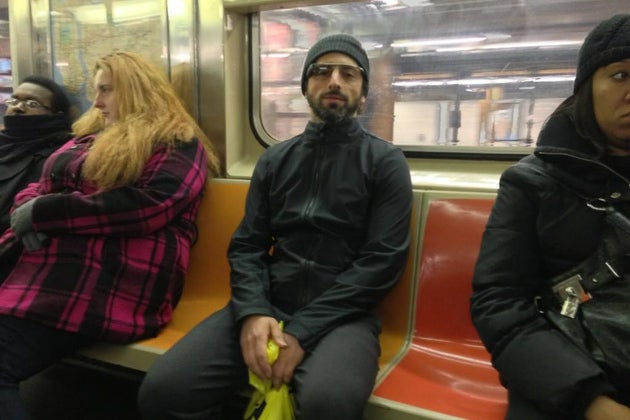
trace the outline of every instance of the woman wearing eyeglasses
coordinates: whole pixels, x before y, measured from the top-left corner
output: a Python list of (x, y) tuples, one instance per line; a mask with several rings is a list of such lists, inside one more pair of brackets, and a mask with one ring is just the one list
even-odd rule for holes
[[(0, 234), (9, 227), (9, 212), (16, 194), (30, 183), (39, 179), (43, 163), (48, 156), (72, 137), (71, 130), (70, 102), (63, 89), (52, 80), (37, 76), (31, 76), (24, 79), (14, 91), (11, 97), (5, 100), (6, 108), (4, 119), (4, 128), (0, 133)], [(0, 271), (8, 269), (12, 264), (3, 260)]]
[(135, 54), (120, 52), (98, 59), (93, 72), (95, 95), (93, 106), (73, 126), (76, 136), (51, 155), (44, 165), (41, 180), (17, 194), (9, 228), (0, 239), (0, 261), (4, 252), (25, 246), (15, 267), (0, 283), (0, 414), (14, 420), (26, 419), (28, 415), (19, 397), (18, 386), (20, 382), (96, 340), (124, 343), (152, 336), (169, 320), (181, 294), (191, 246), (196, 236), (195, 219), (208, 176), (218, 171), (218, 161), (208, 140), (181, 104), (163, 73), (147, 59)]

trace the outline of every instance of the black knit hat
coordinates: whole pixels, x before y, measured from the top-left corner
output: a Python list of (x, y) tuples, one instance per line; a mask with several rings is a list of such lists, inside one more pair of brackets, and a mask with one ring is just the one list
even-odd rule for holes
[(357, 64), (365, 70), (363, 84), (363, 93), (367, 96), (369, 84), (369, 62), (367, 54), (358, 40), (351, 36), (346, 34), (338, 34), (325, 37), (314, 44), (310, 49), (304, 62), (301, 80), (301, 89), (303, 94), (305, 94), (308, 80), (307, 73), (308, 67), (317, 60), (321, 56), (333, 52), (337, 52), (345, 54), (352, 58)]
[(574, 85), (574, 94), (578, 90), (585, 80), (587, 80), (597, 69), (608, 64), (630, 58), (630, 14), (619, 14), (598, 24), (587, 36), (580, 50), (576, 75)]

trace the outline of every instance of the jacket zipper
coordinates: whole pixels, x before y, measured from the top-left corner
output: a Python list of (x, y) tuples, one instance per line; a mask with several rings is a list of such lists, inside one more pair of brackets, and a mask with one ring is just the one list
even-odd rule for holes
[(622, 175), (610, 167), (598, 161), (592, 159), (584, 158), (567, 153), (538, 152), (537, 155), (554, 156), (561, 156), (566, 157), (580, 161), (589, 163), (594, 164), (603, 168), (613, 174), (619, 178), (630, 188), (630, 181)]
[[(311, 187), (309, 190), (309, 196), (303, 210), (302, 215), (303, 219), (306, 220), (312, 216), (313, 211), (317, 195), (319, 190), (320, 174), (320, 165), (323, 160), (324, 151), (320, 141), (316, 145), (316, 157), (313, 166)], [(298, 300), (300, 308), (304, 306), (310, 301), (310, 289), (307, 285), (308, 280), (312, 271), (311, 255), (313, 250), (311, 246), (307, 255), (302, 262), (303, 274), (302, 278), (303, 286), (301, 289), (300, 297)]]

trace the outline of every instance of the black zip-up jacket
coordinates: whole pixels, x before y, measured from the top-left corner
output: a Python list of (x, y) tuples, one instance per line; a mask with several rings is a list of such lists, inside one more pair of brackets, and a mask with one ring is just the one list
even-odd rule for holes
[(311, 350), (324, 334), (339, 325), (370, 313), (387, 292), (395, 285), (404, 269), (408, 253), (412, 191), (409, 170), (404, 156), (400, 149), (364, 130), (356, 118), (335, 126), (309, 122), (303, 134), (268, 148), (258, 161), (253, 174), (246, 202), (245, 216), (233, 236), (228, 252), (231, 268), (232, 304), (237, 321), (254, 314), (273, 316), (272, 306), (292, 315), (292, 320), (285, 325), (284, 331), (296, 337), (305, 350)]
[(559, 418), (580, 418), (588, 405), (598, 395), (615, 395), (616, 390), (630, 398), (630, 378), (611, 378), (606, 376), (600, 366), (552, 327), (539, 311), (534, 297), (548, 293), (549, 279), (568, 270), (593, 254), (602, 237), (605, 213), (588, 208), (586, 199), (604, 199), (623, 208), (630, 197), (630, 182), (603, 159), (598, 159), (594, 145), (578, 135), (570, 118), (562, 115), (550, 119), (542, 131), (534, 153), (508, 169), (502, 175), (496, 202), (487, 225), (475, 271), (471, 304), (472, 318), (482, 340), (492, 356), (492, 361), (506, 387)]

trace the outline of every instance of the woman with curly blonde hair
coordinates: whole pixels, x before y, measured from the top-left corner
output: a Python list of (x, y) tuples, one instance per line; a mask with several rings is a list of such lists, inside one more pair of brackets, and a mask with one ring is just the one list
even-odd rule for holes
[(84, 346), (99, 340), (122, 343), (153, 336), (169, 321), (181, 294), (191, 246), (196, 236), (195, 219), (208, 177), (218, 173), (219, 165), (211, 144), (185, 109), (163, 73), (148, 60), (137, 54), (118, 52), (99, 59), (94, 68), (94, 104), (73, 126), (76, 136), (51, 155), (45, 162), (40, 180), (17, 194), (11, 216), (11, 226), (0, 238), (0, 264), (6, 255), (20, 254), (17, 264), (0, 282), (0, 374), (0, 414), (16, 420), (29, 418), (19, 396), (19, 383)]
[[(162, 72), (142, 56), (125, 52), (118, 52), (99, 59), (95, 66), (95, 75), (107, 73), (111, 75), (111, 81), (123, 95), (117, 95), (115, 109), (107, 109), (104, 113), (99, 103), (99, 95), (106, 96), (110, 94), (109, 85), (95, 86), (96, 92), (94, 107), (89, 110), (72, 126), (77, 137), (100, 132), (85, 163), (85, 176), (99, 183), (102, 187), (107, 188), (137, 179), (142, 170), (144, 164), (155, 146), (159, 144), (171, 146), (179, 141), (189, 141), (196, 136), (208, 150), (209, 165), (212, 172), (218, 174), (219, 166), (212, 145), (182, 105), (180, 100)], [(112, 115), (118, 115), (117, 120), (111, 125)]]

